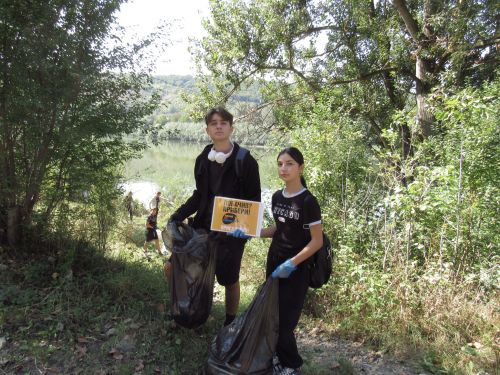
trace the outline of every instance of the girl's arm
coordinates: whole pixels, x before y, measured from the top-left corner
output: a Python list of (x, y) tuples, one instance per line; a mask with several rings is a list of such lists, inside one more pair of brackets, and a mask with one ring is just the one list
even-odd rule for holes
[(323, 246), (323, 232), (321, 224), (317, 224), (310, 227), (311, 240), (300, 252), (291, 259), (295, 266), (297, 266), (305, 260), (312, 256), (317, 251)]
[(273, 236), (276, 231), (276, 226), (271, 226), (273, 227), (263, 228), (261, 229), (260, 236), (262, 238), (269, 238), (273, 237)]

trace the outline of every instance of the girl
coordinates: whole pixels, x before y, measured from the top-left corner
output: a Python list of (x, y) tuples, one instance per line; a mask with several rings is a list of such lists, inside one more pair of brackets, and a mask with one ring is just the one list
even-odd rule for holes
[[(314, 253), (321, 248), (323, 241), (320, 207), (316, 199), (306, 188), (306, 184), (302, 175), (304, 168), (304, 159), (300, 151), (294, 147), (289, 147), (280, 152), (277, 159), (279, 177), (285, 182), (285, 188), (274, 193), (272, 200), (272, 211), (276, 226), (261, 229), (261, 237), (272, 237), (272, 241), (267, 258), (266, 273), (274, 278), (279, 278), (279, 335), (276, 352), (279, 362), (275, 360), (275, 370), (274, 374), (289, 375), (299, 374), (303, 361), (298, 352), (294, 331), (300, 317), (309, 283), (309, 270), (308, 266)], [(236, 230), (231, 235), (238, 237), (246, 237), (244, 231)]]

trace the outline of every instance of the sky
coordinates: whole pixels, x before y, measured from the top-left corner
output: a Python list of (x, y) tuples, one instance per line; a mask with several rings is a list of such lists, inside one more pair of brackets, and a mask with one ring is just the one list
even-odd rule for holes
[(174, 74), (179, 75), (195, 74), (194, 64), (188, 51), (189, 38), (200, 38), (203, 34), (203, 29), (201, 25), (201, 19), (209, 16), (209, 0), (131, 0), (122, 5), (117, 17), (118, 24), (126, 28), (126, 38), (134, 39), (134, 35), (139, 37), (147, 35), (162, 23), (167, 22), (171, 24), (169, 36), (172, 45), (163, 53), (157, 57), (156, 70), (153, 74), (162, 75)]

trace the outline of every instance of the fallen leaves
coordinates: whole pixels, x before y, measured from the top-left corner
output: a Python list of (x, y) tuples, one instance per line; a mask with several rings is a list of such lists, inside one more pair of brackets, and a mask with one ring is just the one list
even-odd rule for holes
[(138, 365), (135, 367), (135, 371), (138, 372), (142, 371), (144, 368), (145, 367), (143, 362), (144, 361), (140, 360)]
[(334, 360), (331, 365), (331, 369), (335, 369), (340, 368), (340, 363)]
[(85, 356), (87, 353), (87, 348), (86, 346), (76, 345), (75, 344), (75, 348), (74, 352), (78, 360), (82, 360)]
[(122, 360), (124, 357), (122, 353), (116, 348), (112, 348), (108, 353), (108, 355), (110, 355), (116, 360)]
[(89, 343), (90, 341), (88, 337), (78, 337), (77, 340), (78, 343)]

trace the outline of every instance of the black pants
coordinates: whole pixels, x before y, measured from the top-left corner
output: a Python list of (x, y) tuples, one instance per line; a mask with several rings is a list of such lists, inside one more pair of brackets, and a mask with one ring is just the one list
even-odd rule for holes
[[(298, 368), (302, 366), (303, 360), (299, 354), (295, 337), (294, 332), (300, 317), (304, 303), (308, 287), (309, 275), (309, 269), (305, 261), (287, 278), (279, 279), (279, 334), (276, 352), (282, 366), (293, 368)], [(266, 273), (269, 276), (275, 268), (285, 260), (269, 254), (267, 261)]]

